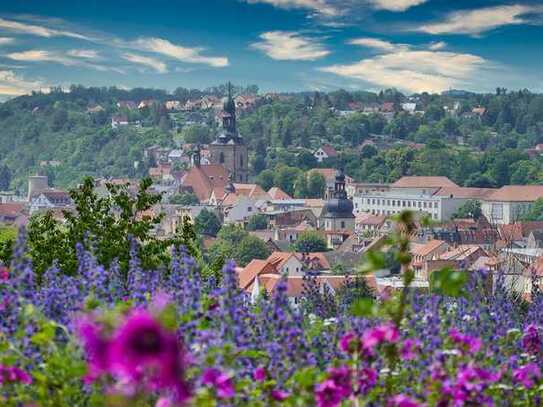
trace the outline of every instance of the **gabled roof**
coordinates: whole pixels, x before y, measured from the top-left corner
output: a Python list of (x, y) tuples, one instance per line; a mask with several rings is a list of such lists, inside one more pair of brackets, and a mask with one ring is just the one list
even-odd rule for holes
[(486, 197), (486, 201), (518, 202), (533, 202), (540, 198), (543, 198), (543, 185), (506, 185)]
[(272, 265), (266, 260), (254, 259), (244, 267), (238, 274), (239, 286), (243, 289), (247, 289), (249, 285), (253, 283), (254, 279), (261, 274), (267, 273), (268, 274), (273, 274), (277, 272)]
[(19, 215), (21, 213), (25, 206), (23, 203), (0, 203), (0, 216), (5, 217), (15, 217)]
[(221, 165), (203, 165), (191, 168), (183, 180), (182, 185), (185, 187), (191, 187), (193, 192), (198, 198), (202, 202), (209, 200), (214, 189), (218, 193), (222, 190), (221, 200), (224, 195), (224, 188), (228, 181), (229, 174), (225, 167)]
[(390, 185), (393, 187), (404, 188), (438, 188), (449, 187), (458, 188), (460, 187), (448, 178), (443, 176), (405, 176)]
[(292, 199), (292, 197), (278, 187), (272, 187), (268, 192), (268, 194), (272, 200), (285, 200)]
[(269, 199), (270, 197), (268, 193), (262, 189), (261, 185), (255, 184), (251, 184), (233, 183), (236, 194), (246, 196), (253, 199)]
[(444, 245), (448, 245), (445, 241), (433, 239), (423, 244), (413, 244), (412, 246), (411, 253), (416, 256), (420, 256), (424, 257), (430, 255), (431, 253)]
[(364, 225), (368, 225), (379, 226), (383, 225), (386, 219), (386, 216), (382, 215), (376, 215), (369, 213), (359, 213), (358, 215), (357, 213), (355, 220), (355, 224)]
[(442, 260), (450, 260), (461, 261), (466, 259), (478, 251), (480, 251), (486, 255), (486, 252), (478, 245), (460, 245), (454, 249), (441, 254), (439, 258)]
[(338, 154), (337, 150), (332, 146), (330, 145), (324, 145), (319, 148), (329, 157), (336, 157)]
[(481, 188), (459, 187), (442, 187), (433, 195), (438, 196), (444, 196), (453, 198), (470, 199), (485, 199), (497, 190), (493, 188)]

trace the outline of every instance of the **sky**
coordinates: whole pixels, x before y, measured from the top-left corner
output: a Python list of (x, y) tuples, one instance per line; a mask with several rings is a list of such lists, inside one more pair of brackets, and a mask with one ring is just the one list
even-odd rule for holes
[(406, 93), (439, 92), (449, 89), (463, 89), (481, 92), (492, 91), (497, 87), (543, 91), (543, 0), (174, 0), (132, 1), (120, 0), (12, 0), (0, 2), (0, 98), (7, 98), (54, 86), (69, 87), (72, 83), (88, 86), (151, 87), (173, 90), (177, 87), (204, 88), (231, 81), (240, 85), (257, 84), (262, 91), (346, 90), (373, 90), (396, 88)]

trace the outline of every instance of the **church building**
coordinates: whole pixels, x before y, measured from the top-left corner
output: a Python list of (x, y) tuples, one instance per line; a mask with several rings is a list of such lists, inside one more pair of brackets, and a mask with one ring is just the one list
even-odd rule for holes
[(210, 155), (210, 164), (223, 165), (231, 175), (231, 179), (235, 182), (240, 183), (247, 183), (249, 174), (248, 165), (248, 150), (241, 135), (238, 133), (236, 123), (236, 107), (232, 95), (231, 85), (229, 83), (228, 97), (223, 106), (222, 119), (222, 126), (215, 141), (209, 145)]

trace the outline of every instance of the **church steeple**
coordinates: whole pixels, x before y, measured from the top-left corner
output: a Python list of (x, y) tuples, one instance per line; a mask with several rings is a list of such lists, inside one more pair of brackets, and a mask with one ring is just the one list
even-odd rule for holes
[(223, 106), (223, 115), (222, 119), (223, 123), (223, 128), (228, 135), (232, 136), (237, 136), (236, 123), (236, 108), (234, 100), (232, 94), (232, 86), (230, 82), (228, 84), (228, 95), (226, 100)]

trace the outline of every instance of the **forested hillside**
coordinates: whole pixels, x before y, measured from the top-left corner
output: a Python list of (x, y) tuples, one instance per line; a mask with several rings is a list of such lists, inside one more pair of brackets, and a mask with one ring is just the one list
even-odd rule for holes
[[(302, 93), (261, 97), (253, 107), (240, 113), (239, 128), (250, 148), (252, 173), (263, 186), (279, 184), (278, 175), (284, 175), (284, 190), (292, 190), (299, 172), (289, 166), (304, 170), (320, 166), (345, 166), (349, 175), (359, 180), (378, 182), (391, 181), (403, 175), (446, 175), (460, 184), (471, 186), (494, 186), (543, 182), (543, 163), (534, 147), (543, 141), (543, 96), (525, 91), (511, 92), (498, 88), (495, 94), (476, 94), (454, 90), (437, 96), (425, 94), (407, 96), (393, 90), (378, 93), (362, 92)], [(184, 142), (208, 142), (213, 139), (216, 128), (215, 111), (201, 108), (189, 113), (168, 111), (163, 103), (174, 100), (183, 103), (210, 95), (221, 97), (227, 92), (225, 86), (200, 91), (180, 88), (173, 92), (149, 89), (88, 88), (73, 86), (68, 92), (57, 89), (48, 94), (36, 94), (15, 98), (0, 105), (0, 190), (8, 187), (22, 189), (28, 175), (39, 171), (48, 174), (52, 184), (63, 187), (79, 182), (84, 175), (103, 176), (143, 176), (151, 165), (144, 158), (144, 149), (155, 144), (171, 148)], [(319, 165), (311, 153), (324, 144), (333, 145), (340, 155)], [(118, 102), (133, 101), (137, 104), (147, 99), (156, 102), (142, 109), (119, 107)], [(112, 128), (111, 118), (122, 114), (132, 125)], [(255, 94), (259, 88), (252, 86), (244, 89), (236, 88), (238, 94)]]

